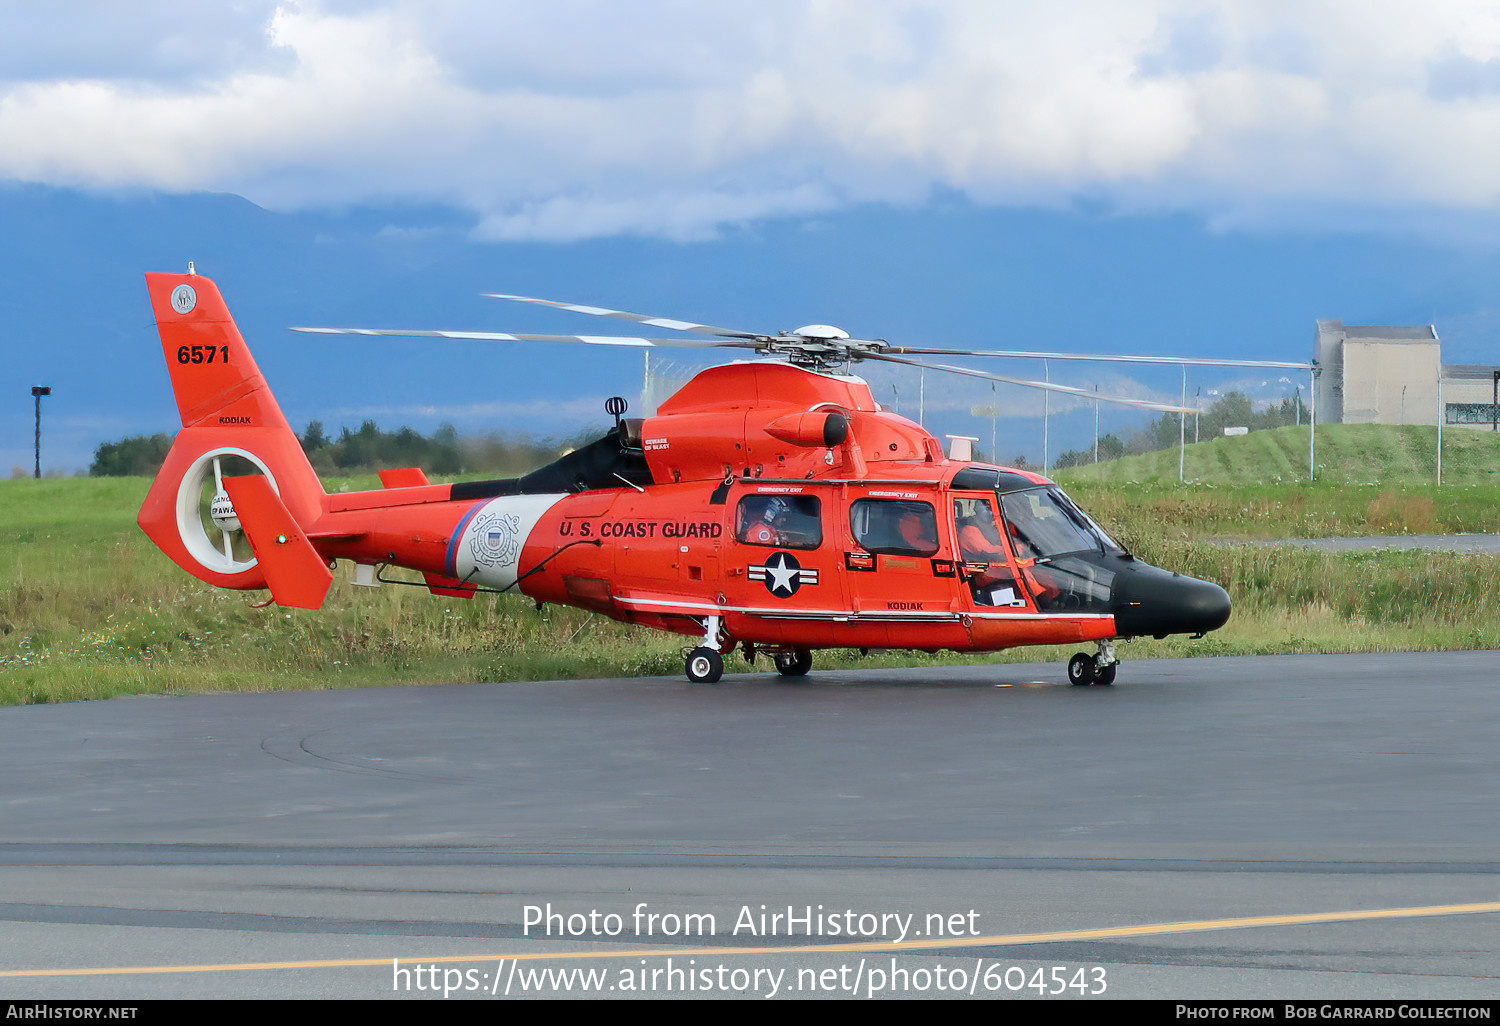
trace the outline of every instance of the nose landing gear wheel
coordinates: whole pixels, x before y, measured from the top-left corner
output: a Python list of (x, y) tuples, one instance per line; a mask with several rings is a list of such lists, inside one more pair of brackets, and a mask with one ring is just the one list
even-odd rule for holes
[(1094, 684), (1104, 686), (1112, 685), (1114, 682), (1118, 665), (1117, 663), (1113, 663), (1107, 666), (1097, 668), (1095, 673)]
[(812, 666), (813, 659), (810, 650), (800, 648), (777, 653), (773, 659), (777, 670), (780, 675), (790, 677), (801, 677), (807, 675)]
[[(1069, 661), (1067, 670), (1070, 683), (1076, 686), (1086, 686), (1095, 683), (1099, 676), (1096, 661), (1094, 657), (1085, 653), (1077, 653)], [(1106, 667), (1110, 679), (1104, 683), (1112, 682), (1114, 675), (1114, 666)]]
[(688, 654), (685, 661), (685, 672), (690, 681), (697, 684), (715, 684), (720, 680), (724, 667), (723, 658), (719, 652), (707, 647), (698, 647)]

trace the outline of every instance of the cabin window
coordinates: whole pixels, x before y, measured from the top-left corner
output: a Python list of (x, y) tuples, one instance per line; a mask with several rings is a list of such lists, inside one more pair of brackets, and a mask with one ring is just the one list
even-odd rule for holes
[(851, 505), (851, 527), (857, 543), (871, 553), (917, 556), (932, 556), (938, 551), (938, 529), (934, 507), (928, 502), (861, 499)]
[(821, 505), (819, 497), (804, 495), (756, 495), (744, 496), (737, 506), (735, 538), (746, 544), (799, 549), (816, 549), (822, 543)]

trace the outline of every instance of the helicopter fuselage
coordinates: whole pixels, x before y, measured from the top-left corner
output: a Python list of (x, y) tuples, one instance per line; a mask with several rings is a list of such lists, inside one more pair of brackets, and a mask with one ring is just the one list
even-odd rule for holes
[(1209, 632), (1227, 622), (1229, 597), (1218, 585), (1158, 570), (1130, 556), (1049, 480), (1027, 471), (949, 458), (923, 426), (880, 407), (861, 378), (770, 361), (732, 363), (700, 372), (647, 419), (622, 419), (624, 400), (609, 401), (616, 425), (603, 437), (519, 478), (431, 485), (419, 468), (381, 471), (382, 489), (330, 494), (321, 486), (211, 280), (188, 275), (150, 274), (148, 284), (183, 425), (137, 519), (150, 538), (185, 570), (218, 587), (269, 590), (277, 604), (313, 608), (322, 605), (339, 559), (356, 564), (354, 583), (377, 584), (389, 566), (415, 570), (433, 593), (463, 598), (483, 592), (516, 593), (702, 639), (686, 660), (691, 680), (717, 681), (726, 651), (768, 649), (783, 674), (806, 673), (812, 649), (833, 647), (989, 651), (1022, 645), (1095, 642), (1098, 656), (1077, 655), (1068, 667), (1073, 683), (1111, 683), (1116, 661), (1110, 639)]
[[(391, 507), (406, 487), (331, 499), (326, 531), (347, 536), (324, 547), (329, 556), (403, 565), (446, 580), (451, 588), (520, 592), (538, 601), (582, 606), (623, 621), (701, 637), (706, 617), (718, 617), (723, 641), (772, 646), (995, 650), (1021, 645), (1086, 642), (1142, 634), (1203, 633), (1227, 620), (1228, 600), (1219, 586), (1159, 571), (1129, 556), (1047, 479), (1029, 472), (945, 458), (936, 440), (913, 422), (877, 407), (862, 380), (773, 364), (733, 364), (702, 373), (651, 419), (625, 423), (615, 432), (624, 460), (635, 459), (633, 478), (615, 471), (580, 491), (522, 492), (518, 481), (410, 488), (413, 504)], [(351, 507), (380, 501), (379, 519)]]

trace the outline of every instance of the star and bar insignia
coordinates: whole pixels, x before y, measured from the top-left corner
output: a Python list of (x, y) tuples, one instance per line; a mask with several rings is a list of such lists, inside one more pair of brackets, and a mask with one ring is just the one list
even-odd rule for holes
[(783, 551), (778, 551), (768, 558), (764, 565), (752, 565), (748, 567), (748, 578), (753, 581), (762, 581), (773, 596), (784, 598), (794, 596), (802, 585), (818, 585), (819, 571), (814, 568), (802, 568), (793, 554)]

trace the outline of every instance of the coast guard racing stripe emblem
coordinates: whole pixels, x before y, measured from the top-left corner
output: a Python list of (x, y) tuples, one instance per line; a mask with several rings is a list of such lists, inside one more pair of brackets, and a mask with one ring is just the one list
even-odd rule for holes
[(793, 554), (783, 551), (777, 551), (762, 565), (748, 566), (748, 578), (753, 581), (762, 581), (773, 596), (784, 598), (794, 596), (802, 584), (818, 585), (818, 570), (814, 568), (802, 568)]

